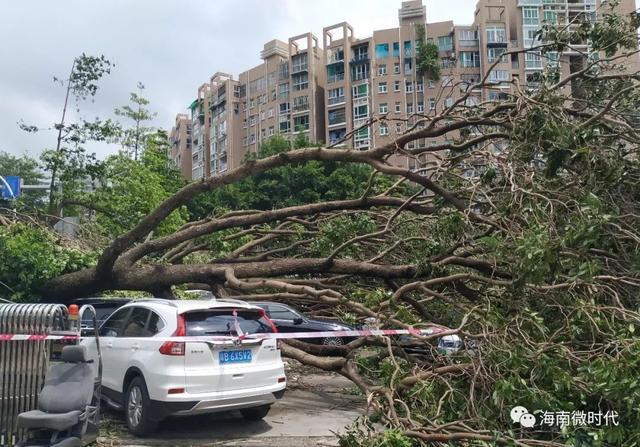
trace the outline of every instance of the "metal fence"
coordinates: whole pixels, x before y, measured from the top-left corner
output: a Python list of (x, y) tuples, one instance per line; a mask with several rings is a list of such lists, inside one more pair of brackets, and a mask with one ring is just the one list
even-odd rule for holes
[[(42, 385), (52, 351), (54, 348), (53, 341), (30, 340), (26, 341), (0, 341), (0, 447), (13, 446), (21, 438), (16, 426), (18, 413), (35, 409), (37, 404), (37, 397)], [(66, 307), (58, 304), (0, 304), (0, 333), (9, 334), (33, 334), (42, 335), (66, 330), (68, 314)]]

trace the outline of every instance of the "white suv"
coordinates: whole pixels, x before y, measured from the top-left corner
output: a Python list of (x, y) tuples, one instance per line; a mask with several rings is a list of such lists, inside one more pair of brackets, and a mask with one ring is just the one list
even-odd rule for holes
[[(102, 396), (109, 406), (125, 410), (128, 427), (133, 434), (141, 436), (151, 433), (162, 419), (170, 415), (189, 415), (238, 409), (246, 419), (257, 420), (265, 417), (272, 403), (281, 398), (286, 387), (284, 369), (276, 339), (253, 339), (249, 337), (223, 344), (197, 341), (163, 341), (163, 337), (236, 335), (237, 325), (245, 334), (276, 332), (275, 327), (261, 308), (238, 300), (200, 300), (178, 301), (151, 299), (133, 301), (116, 310), (100, 327), (99, 332), (103, 360), (102, 385)], [(84, 339), (93, 358), (97, 357), (94, 338)]]

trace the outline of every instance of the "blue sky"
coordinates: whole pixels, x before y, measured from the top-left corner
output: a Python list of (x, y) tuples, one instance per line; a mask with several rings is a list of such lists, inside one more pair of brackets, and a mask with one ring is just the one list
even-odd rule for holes
[[(58, 121), (65, 91), (52, 82), (53, 76), (63, 77), (68, 73), (72, 59), (83, 52), (90, 54), (103, 54), (117, 64), (111, 74), (101, 82), (101, 89), (94, 101), (82, 105), (82, 117), (89, 119), (114, 117), (113, 109), (126, 103), (139, 80), (147, 86), (145, 92), (157, 116), (154, 126), (169, 128), (177, 112), (184, 111), (195, 95), (197, 87), (217, 71), (237, 73), (260, 63), (259, 55), (264, 43), (274, 38), (283, 40), (310, 30), (321, 39), (322, 27), (344, 21), (351, 23), (357, 37), (366, 37), (374, 29), (395, 28), (400, 0), (128, 0), (69, 0), (61, 1), (21, 0), (4, 2), (0, 22), (0, 111), (0, 151), (36, 156), (45, 148), (51, 148), (55, 143), (54, 132), (26, 134), (15, 124), (21, 119), (30, 124), (47, 127)], [(426, 0), (428, 21), (453, 20), (458, 24), (472, 23), (475, 0)], [(119, 149), (112, 145), (93, 145), (88, 147), (102, 157)]]

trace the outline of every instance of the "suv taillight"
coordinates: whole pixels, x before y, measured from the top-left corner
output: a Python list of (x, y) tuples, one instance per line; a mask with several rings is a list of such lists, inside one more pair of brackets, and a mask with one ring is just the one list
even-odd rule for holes
[[(184, 356), (186, 351), (185, 346), (185, 342), (166, 341), (168, 342), (163, 343), (159, 350), (160, 353), (164, 355), (177, 356)], [(177, 327), (176, 331), (172, 335), (172, 337), (186, 336), (186, 330), (185, 323), (183, 315), (178, 315), (177, 322)]]

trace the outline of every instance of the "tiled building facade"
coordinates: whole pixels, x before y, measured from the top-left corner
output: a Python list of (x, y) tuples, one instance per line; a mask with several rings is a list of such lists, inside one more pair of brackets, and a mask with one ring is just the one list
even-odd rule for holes
[(169, 150), (169, 159), (174, 165), (180, 168), (181, 173), (184, 177), (191, 178), (192, 135), (192, 129), (191, 120), (187, 114), (177, 114), (174, 127), (171, 130), (169, 136), (170, 147)]
[[(198, 90), (198, 99), (191, 105), (193, 125), (192, 179), (208, 176), (238, 166), (247, 152), (255, 152), (263, 140), (277, 133), (292, 137), (303, 131), (311, 141), (322, 141), (331, 146), (364, 149), (389, 144), (421, 115), (434, 114), (451, 105), (487, 72), (492, 86), (472, 91), (467, 104), (503, 100), (514, 87), (510, 81), (517, 80), (520, 85), (535, 86), (538, 74), (549, 64), (559, 65), (564, 74), (583, 67), (587, 42), (580, 42), (574, 53), (566, 52), (560, 57), (551, 54), (545, 57), (534, 51), (503, 56), (503, 52), (531, 48), (540, 44), (535, 35), (543, 23), (562, 25), (596, 19), (602, 0), (478, 0), (472, 25), (454, 25), (452, 21), (428, 23), (426, 8), (421, 0), (402, 1), (398, 17), (398, 27), (374, 31), (370, 37), (356, 39), (352, 26), (345, 22), (323, 28), (322, 49), (316, 37), (309, 33), (291, 38), (287, 43), (275, 40), (266, 44), (261, 54), (262, 64), (240, 74), (237, 81), (227, 74), (217, 73)], [(416, 48), (421, 26), (425, 30), (426, 40), (437, 45), (441, 76), (437, 82), (418, 75), (416, 68)], [(635, 9), (634, 0), (622, 0), (617, 8), (622, 12), (629, 12)], [(416, 169), (416, 161), (402, 157), (393, 161), (397, 164)], [(435, 140), (414, 142), (419, 146), (433, 145), (456, 135), (445, 135)], [(369, 126), (370, 119), (386, 117)]]

